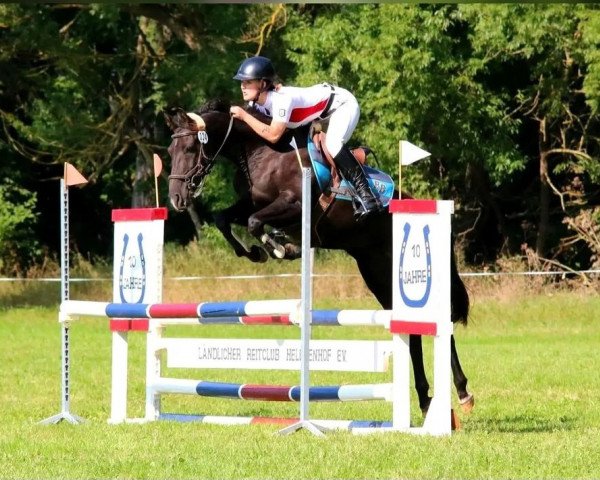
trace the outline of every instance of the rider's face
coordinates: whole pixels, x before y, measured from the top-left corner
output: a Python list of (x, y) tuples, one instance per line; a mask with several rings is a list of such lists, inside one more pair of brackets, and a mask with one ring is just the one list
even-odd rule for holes
[(255, 101), (261, 92), (261, 86), (262, 80), (242, 80), (241, 83), (241, 88), (242, 94), (244, 101)]

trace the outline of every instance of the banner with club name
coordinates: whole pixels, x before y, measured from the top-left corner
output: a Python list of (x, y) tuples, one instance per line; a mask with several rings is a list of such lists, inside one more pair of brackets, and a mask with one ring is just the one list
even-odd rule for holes
[[(299, 340), (257, 339), (212, 339), (190, 338), (168, 338), (160, 340), (158, 348), (167, 349), (167, 366), (171, 368), (269, 369), (280, 370), (299, 370), (301, 363), (301, 344)], [(344, 340), (312, 340), (310, 344), (309, 361), (311, 370), (332, 371), (383, 372), (387, 370), (392, 347), (392, 341)]]

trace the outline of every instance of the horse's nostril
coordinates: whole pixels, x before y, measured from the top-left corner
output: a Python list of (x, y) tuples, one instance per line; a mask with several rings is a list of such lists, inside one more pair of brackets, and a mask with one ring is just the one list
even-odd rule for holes
[(172, 206), (177, 210), (180, 211), (185, 209), (186, 208), (186, 204), (185, 200), (182, 200), (182, 196), (179, 194), (172, 194), (170, 198)]

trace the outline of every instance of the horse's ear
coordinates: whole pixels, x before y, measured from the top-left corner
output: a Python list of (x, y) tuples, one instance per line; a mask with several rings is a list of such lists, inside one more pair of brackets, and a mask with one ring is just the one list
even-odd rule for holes
[(170, 114), (165, 111), (163, 111), (163, 115), (165, 120), (166, 125), (173, 131), (175, 130), (175, 125)]
[(186, 129), (192, 131), (204, 130), (205, 126), (203, 119), (198, 114), (192, 113), (186, 113), (182, 108), (176, 107), (178, 108), (171, 108), (164, 112), (165, 120), (170, 129), (174, 131), (178, 128)]
[(182, 128), (190, 130), (198, 130), (197, 123), (181, 108), (177, 107), (175, 108), (171, 108), (164, 112), (165, 121), (168, 126), (173, 131), (178, 128)]
[(185, 121), (182, 125), (181, 120), (181, 113), (185, 116), (185, 112), (181, 108), (177, 107), (172, 107), (163, 112), (164, 117), (167, 125), (173, 132), (176, 128), (185, 126)]
[(201, 116), (193, 112), (187, 112), (186, 117), (188, 124), (188, 129), (194, 131), (198, 131), (205, 130), (206, 126), (205, 122)]

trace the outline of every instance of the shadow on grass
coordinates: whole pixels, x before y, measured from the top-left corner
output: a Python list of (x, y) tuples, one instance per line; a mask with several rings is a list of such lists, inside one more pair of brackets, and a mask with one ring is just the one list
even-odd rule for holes
[(480, 430), (488, 432), (509, 433), (544, 433), (565, 431), (571, 431), (577, 429), (577, 423), (575, 417), (571, 417), (563, 416), (555, 418), (548, 418), (531, 415), (515, 415), (499, 418), (492, 418), (475, 420), (470, 423), (469, 428), (475, 430)]

